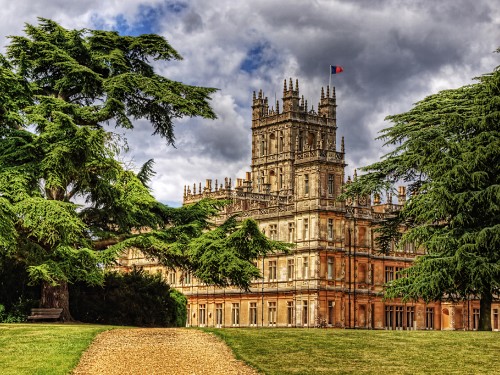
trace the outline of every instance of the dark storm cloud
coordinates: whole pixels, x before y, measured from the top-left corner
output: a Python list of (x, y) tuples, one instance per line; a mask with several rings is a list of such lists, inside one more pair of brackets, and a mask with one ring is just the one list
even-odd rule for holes
[(499, 55), (491, 53), (500, 45), (498, 38), (500, 15), (498, 0), (317, 0), (303, 1), (286, 0), (218, 1), (139, 0), (70, 2), (62, 0), (19, 0), (5, 3), (0, 30), (3, 35), (19, 34), (24, 22), (36, 23), (36, 15), (52, 18), (69, 28), (90, 28), (121, 29), (124, 33), (157, 32), (165, 36), (185, 59), (158, 64), (158, 72), (168, 78), (194, 85), (216, 87), (220, 90), (213, 96), (212, 104), (218, 116), (217, 120), (183, 119), (175, 122), (176, 148), (167, 147), (164, 141), (150, 136), (152, 128), (140, 120), (132, 134), (127, 134), (132, 156), (125, 155), (139, 165), (151, 158), (155, 159), (157, 173), (153, 185), (157, 197), (165, 201), (181, 201), (182, 185), (202, 181), (206, 178), (241, 177), (250, 164), (251, 104), (252, 91), (262, 89), (274, 106), (274, 96), (280, 99), (284, 79), (299, 78), (301, 94), (316, 108), (321, 88), (329, 83), (328, 69), (330, 64), (344, 66), (344, 72), (331, 78), (337, 93), (338, 144), (341, 136), (345, 136), (346, 156), (349, 166), (346, 173), (351, 175), (352, 169), (375, 161), (388, 150), (382, 150), (381, 142), (373, 140), (382, 128), (390, 126), (384, 119), (387, 115), (408, 111), (413, 103), (441, 89), (457, 87), (470, 83), (472, 78), (492, 70), (498, 63)]

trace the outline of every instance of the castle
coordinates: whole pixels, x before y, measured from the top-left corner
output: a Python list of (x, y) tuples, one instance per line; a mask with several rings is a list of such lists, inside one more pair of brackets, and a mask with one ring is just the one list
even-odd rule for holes
[[(218, 288), (200, 283), (187, 273), (164, 269), (140, 256), (137, 251), (131, 250), (120, 263), (126, 267), (139, 265), (153, 272), (162, 272), (170, 284), (188, 297), (187, 325), (215, 327), (332, 327), (378, 329), (477, 329), (479, 316), (479, 301), (460, 302), (404, 303), (399, 300), (382, 300), (383, 285), (399, 276), (398, 271), (409, 266), (420, 250), (409, 246), (401, 249), (394, 246), (388, 255), (382, 255), (377, 249), (374, 229), (380, 221), (401, 207), (407, 197), (405, 187), (399, 187), (395, 203), (390, 195), (383, 204), (378, 197), (362, 196), (354, 200), (338, 201), (345, 181), (345, 150), (343, 137), (338, 147), (337, 141), (336, 100), (335, 88), (322, 89), (316, 112), (299, 93), (299, 83), (284, 82), (282, 104), (278, 101), (272, 107), (262, 92), (253, 94), (252, 113), (252, 151), (251, 172), (246, 172), (246, 179), (237, 179), (234, 189), (231, 179), (226, 178), (220, 185), (217, 180), (184, 188), (184, 205), (206, 198), (223, 199), (233, 202), (224, 208), (221, 219), (235, 214), (256, 219), (261, 229), (269, 238), (294, 243), (295, 249), (290, 254), (273, 254), (260, 259), (257, 264), (263, 277), (254, 282), (249, 292), (234, 288)], [(492, 311), (493, 330), (499, 328), (499, 305), (494, 303)]]

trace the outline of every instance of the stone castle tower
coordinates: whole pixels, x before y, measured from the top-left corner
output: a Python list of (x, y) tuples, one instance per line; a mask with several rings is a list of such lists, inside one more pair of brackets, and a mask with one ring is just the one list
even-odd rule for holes
[[(205, 198), (229, 200), (233, 203), (225, 207), (220, 220), (233, 214), (256, 219), (262, 231), (272, 239), (294, 243), (297, 247), (289, 254), (273, 254), (259, 260), (257, 264), (264, 278), (255, 281), (248, 293), (235, 288), (216, 288), (199, 283), (189, 274), (164, 269), (132, 252), (121, 263), (125, 266), (140, 265), (153, 272), (162, 272), (169, 283), (188, 297), (188, 325), (222, 327), (255, 326), (306, 327), (324, 326), (350, 328), (391, 329), (473, 329), (479, 314), (478, 301), (468, 305), (445, 303), (404, 303), (399, 300), (385, 301), (380, 297), (384, 284), (399, 276), (397, 272), (411, 264), (419, 251), (410, 246), (400, 249), (395, 246), (387, 256), (377, 251), (374, 228), (386, 216), (398, 210), (407, 197), (405, 187), (399, 187), (397, 203), (393, 203), (391, 194), (383, 205), (377, 195), (372, 205), (370, 196), (362, 196), (345, 202), (337, 200), (345, 183), (345, 155), (344, 140), (337, 146), (336, 96), (334, 88), (322, 88), (316, 111), (300, 94), (298, 79), (294, 85), (291, 79), (284, 82), (282, 102), (270, 103), (262, 91), (253, 94), (252, 107), (252, 152), (251, 169), (244, 178), (238, 178), (234, 187), (231, 179), (227, 178), (219, 185), (218, 181), (206, 180), (204, 188), (201, 183), (184, 187), (184, 203), (189, 204)], [(498, 327), (498, 307), (496, 318)]]

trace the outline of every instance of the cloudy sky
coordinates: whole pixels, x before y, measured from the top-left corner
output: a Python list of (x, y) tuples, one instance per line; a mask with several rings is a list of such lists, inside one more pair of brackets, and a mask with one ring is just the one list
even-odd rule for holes
[(218, 120), (182, 119), (175, 124), (176, 148), (166, 146), (164, 141), (150, 136), (152, 130), (145, 121), (137, 121), (135, 131), (126, 134), (131, 150), (123, 159), (139, 165), (151, 158), (155, 159), (156, 175), (152, 184), (155, 196), (166, 204), (179, 205), (182, 200), (183, 186), (209, 178), (244, 177), (244, 172), (250, 170), (250, 136), (252, 91), (262, 89), (271, 101), (281, 96), (284, 78), (299, 79), (301, 93), (316, 107), (322, 87), (329, 83), (328, 65), (342, 65), (345, 71), (331, 79), (336, 88), (338, 109), (338, 137), (345, 136), (348, 167), (347, 174), (352, 174), (353, 169), (375, 161), (386, 152), (380, 142), (373, 141), (378, 131), (389, 125), (384, 119), (387, 115), (406, 111), (417, 101), (442, 89), (455, 88), (472, 82), (472, 78), (491, 71), (500, 63), (500, 55), (492, 52), (500, 46), (500, 7), (497, 0), (251, 0), (178, 0), (0, 0), (0, 49), (5, 48), (7, 35), (21, 35), (24, 23), (36, 24), (38, 16), (53, 19), (66, 28), (114, 29), (128, 35), (155, 33), (162, 34), (183, 57), (184, 61), (161, 64), (157, 70), (169, 78), (196, 85), (219, 88), (211, 100)]

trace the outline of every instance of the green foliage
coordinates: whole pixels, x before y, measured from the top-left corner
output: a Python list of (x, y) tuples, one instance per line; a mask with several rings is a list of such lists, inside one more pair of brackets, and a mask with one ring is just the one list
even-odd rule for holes
[(83, 322), (104, 324), (142, 326), (157, 326), (168, 327), (180, 324), (185, 325), (186, 305), (186, 298), (179, 293), (173, 293), (169, 286), (162, 278), (160, 274), (150, 274), (140, 269), (135, 269), (128, 273), (106, 272), (104, 286), (89, 286), (83, 282), (70, 286), (70, 304), (74, 318)]
[(171, 322), (172, 326), (179, 327), (185, 327), (187, 318), (187, 298), (180, 292), (175, 289), (170, 289), (170, 298), (174, 301), (173, 305), (175, 309), (175, 313), (173, 315), (175, 320)]
[[(407, 273), (407, 277), (396, 280), (389, 285), (386, 295), (391, 297), (402, 296), (406, 299), (438, 300), (442, 298), (465, 298), (471, 295), (480, 297), (485, 304), (483, 310), (488, 309), (493, 295), (500, 293), (500, 78), (499, 68), (479, 78), (477, 83), (456, 89), (443, 91), (428, 97), (418, 103), (408, 112), (387, 117), (394, 125), (382, 131), (381, 139), (394, 148), (382, 160), (362, 169), (367, 173), (348, 186), (346, 194), (358, 194), (379, 191), (401, 181), (409, 184), (412, 195), (403, 208), (400, 218), (401, 222), (412, 223), (401, 239), (401, 244), (413, 243), (426, 249), (426, 254), (418, 259)], [(490, 318), (487, 310), (483, 318)]]
[(0, 252), (16, 257), (26, 265), (32, 282), (48, 286), (83, 281), (92, 285), (103, 284), (103, 268), (113, 264), (120, 252), (131, 246), (141, 249), (147, 256), (158, 259), (162, 264), (192, 270), (202, 281), (223, 285), (231, 284), (246, 288), (259, 271), (250, 263), (257, 256), (286, 246), (264, 239), (253, 222), (236, 223), (233, 219), (212, 233), (212, 221), (224, 203), (200, 202), (192, 206), (175, 209), (163, 205), (153, 197), (147, 185), (154, 173), (151, 159), (136, 173), (118, 161), (121, 152), (128, 151), (126, 141), (102, 126), (112, 121), (117, 127), (133, 128), (135, 119), (147, 119), (152, 127), (152, 133), (164, 138), (167, 144), (174, 143), (173, 120), (185, 116), (201, 116), (212, 120), (215, 116), (209, 104), (210, 96), (216, 89), (188, 85), (170, 80), (155, 73), (151, 60), (166, 61), (182, 57), (159, 35), (121, 36), (116, 32), (95, 30), (68, 30), (48, 19), (40, 18), (38, 25), (25, 25), (25, 36), (11, 36), (6, 55), (0, 57), (0, 83), (7, 88), (0, 93)]

